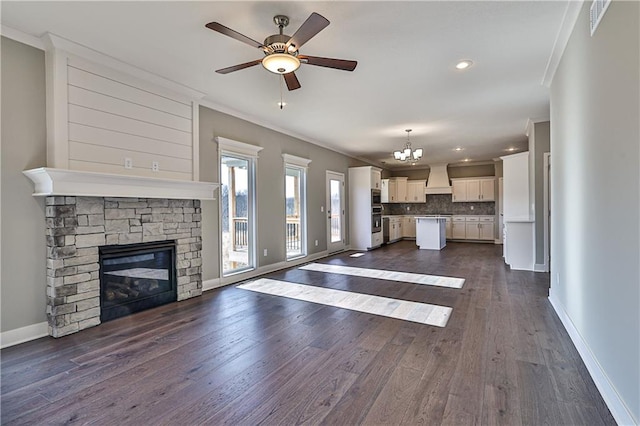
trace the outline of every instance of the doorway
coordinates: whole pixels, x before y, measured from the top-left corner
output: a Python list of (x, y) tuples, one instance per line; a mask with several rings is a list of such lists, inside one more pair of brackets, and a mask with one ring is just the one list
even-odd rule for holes
[(327, 222), (327, 251), (330, 253), (341, 251), (345, 249), (345, 202), (344, 198), (345, 190), (344, 182), (345, 182), (344, 174), (330, 171), (326, 172), (326, 190)]

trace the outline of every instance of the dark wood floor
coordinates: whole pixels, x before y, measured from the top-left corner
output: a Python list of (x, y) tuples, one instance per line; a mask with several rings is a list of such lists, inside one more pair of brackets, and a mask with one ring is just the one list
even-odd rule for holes
[(417, 250), (412, 242), (402, 242), (353, 258), (341, 253), (321, 262), (467, 278), (462, 290), (335, 275), (294, 269), (269, 274), (270, 278), (454, 307), (448, 326), (440, 328), (246, 291), (231, 286), (205, 293), (203, 297), (165, 306), (117, 320), (60, 339), (46, 338), (2, 350), (2, 424), (236, 424), (425, 424), (586, 425), (615, 424), (569, 338), (547, 300), (549, 275), (511, 271), (502, 262), (501, 247), (487, 244), (451, 243), (441, 252)]

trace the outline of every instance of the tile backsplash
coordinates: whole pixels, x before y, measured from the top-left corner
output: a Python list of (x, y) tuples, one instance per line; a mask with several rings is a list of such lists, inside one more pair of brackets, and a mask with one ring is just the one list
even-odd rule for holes
[(427, 194), (426, 199), (426, 203), (388, 203), (383, 205), (383, 214), (388, 215), (398, 215), (413, 214), (417, 215), (426, 214), (441, 214), (464, 215), (495, 215), (495, 202), (452, 202), (452, 194)]

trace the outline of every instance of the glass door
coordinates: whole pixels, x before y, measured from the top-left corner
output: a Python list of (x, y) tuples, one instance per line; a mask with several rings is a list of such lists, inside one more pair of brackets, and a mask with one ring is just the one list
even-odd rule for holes
[(224, 276), (254, 268), (254, 239), (253, 212), (254, 189), (252, 160), (231, 154), (226, 153), (221, 156), (220, 171), (221, 194), (222, 266), (222, 275)]
[(285, 230), (286, 252), (287, 260), (303, 257), (306, 255), (306, 218), (305, 169), (303, 168), (290, 165), (285, 165), (285, 205), (286, 217)]
[(333, 252), (340, 251), (345, 249), (345, 213), (344, 190), (344, 174), (327, 171), (327, 181), (326, 185), (327, 197), (327, 216), (328, 222), (327, 249), (329, 253)]

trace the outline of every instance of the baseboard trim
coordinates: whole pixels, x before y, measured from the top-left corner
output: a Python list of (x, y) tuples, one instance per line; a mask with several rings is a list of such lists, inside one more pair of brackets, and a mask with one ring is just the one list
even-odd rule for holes
[(501, 239), (495, 239), (494, 242), (494, 244), (498, 245), (502, 245), (503, 244), (503, 240)]
[(203, 291), (208, 291), (217, 288), (254, 278), (261, 275), (296, 266), (323, 258), (337, 253), (330, 254), (326, 251), (322, 251), (308, 256), (290, 261), (284, 261), (260, 267), (250, 271), (229, 276), (228, 277), (216, 278), (203, 281)]
[(638, 425), (638, 424), (610, 381), (608, 377), (589, 347), (582, 337), (570, 318), (564, 309), (563, 305), (554, 296), (552, 287), (548, 299), (563, 324), (596, 385), (606, 404), (616, 421), (620, 425)]
[(534, 267), (534, 271), (537, 272), (549, 272), (549, 269), (546, 263), (542, 263), (544, 264), (535, 264)]
[(48, 335), (48, 322), (42, 322), (0, 333), (0, 348), (5, 348), (29, 341), (44, 337)]

